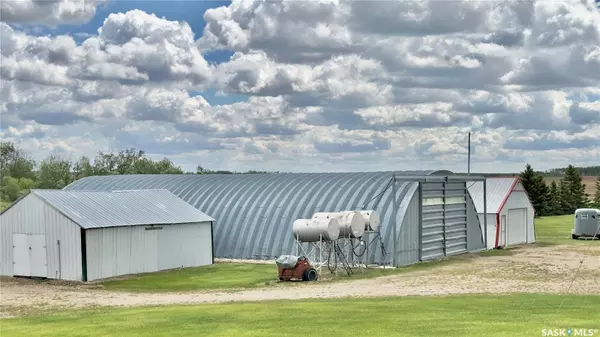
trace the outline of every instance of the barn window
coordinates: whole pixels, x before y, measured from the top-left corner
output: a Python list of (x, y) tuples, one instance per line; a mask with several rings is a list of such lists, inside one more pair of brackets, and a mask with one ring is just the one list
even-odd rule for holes
[(161, 230), (163, 229), (162, 225), (161, 227), (156, 227), (152, 226), (150, 227), (146, 227), (145, 230)]
[(465, 203), (465, 197), (447, 197), (446, 200), (446, 204), (461, 204)]
[(432, 198), (424, 198), (423, 201), (423, 206), (424, 206), (443, 205), (443, 203), (444, 205), (443, 198), (438, 197), (434, 197)]

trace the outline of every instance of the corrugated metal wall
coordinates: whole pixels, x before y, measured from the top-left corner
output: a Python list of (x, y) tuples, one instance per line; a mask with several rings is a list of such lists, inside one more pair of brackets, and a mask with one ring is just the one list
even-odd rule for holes
[[(392, 203), (391, 172), (369, 172), (365, 173), (309, 173), (279, 174), (193, 175), (140, 175), (88, 177), (75, 182), (64, 189), (99, 190), (166, 189), (217, 220), (214, 227), (215, 247), (215, 256), (219, 258), (260, 259), (273, 259), (281, 255), (295, 252), (294, 241), (291, 229), (294, 220), (300, 218), (309, 218), (317, 211), (335, 211), (364, 208), (369, 209), (374, 208), (380, 213), (382, 221), (381, 228), (387, 251), (391, 253), (392, 216), (393, 210)], [(415, 183), (398, 184), (397, 194), (400, 205), (405, 198), (411, 198), (415, 188)], [(407, 202), (397, 212), (398, 226), (402, 223)], [(410, 172), (405, 174), (423, 175), (429, 172)], [(412, 193), (408, 190), (412, 186)], [(391, 261), (391, 254), (387, 260)]]
[(210, 223), (195, 224), (117, 227), (86, 230), (87, 266), (88, 280), (92, 280), (130, 274), (153, 272), (166, 269), (207, 265), (212, 264), (212, 253), (210, 227)]
[(477, 250), (483, 248), (483, 239), (478, 217), (467, 190), (466, 182), (431, 182), (422, 184), (422, 220), (423, 224), (421, 241), (422, 247), (422, 260), (430, 260), (464, 253), (468, 251)]
[[(402, 224), (399, 230), (399, 236), (397, 240), (398, 244), (398, 248), (396, 252), (396, 265), (402, 266), (416, 263), (420, 261), (420, 230), (421, 226), (420, 219), (420, 215), (421, 211), (420, 206), (420, 199), (418, 191), (418, 184), (415, 183), (411, 186), (409, 195), (412, 197), (404, 199), (409, 203), (406, 206), (404, 218), (397, 221)], [(401, 204), (401, 208), (405, 207)]]
[[(46, 238), (47, 274), (48, 278), (68, 280), (82, 280), (82, 269), (80, 227), (34, 195), (29, 194), (17, 203), (0, 215), (1, 251), (1, 274), (5, 276), (13, 276), (13, 233), (43, 234)], [(58, 240), (60, 240), (60, 262), (59, 259), (59, 247)]]
[[(484, 235), (485, 235), (484, 224), (485, 224), (483, 216), (477, 213), (477, 208), (476, 210), (475, 204), (470, 194), (467, 194), (467, 200), (466, 204), (467, 208), (467, 248), (469, 252), (478, 251), (486, 249), (486, 247)], [(489, 217), (488, 219), (487, 226), (493, 228), (493, 224), (490, 224)], [(490, 233), (488, 233), (488, 238), (490, 237)]]

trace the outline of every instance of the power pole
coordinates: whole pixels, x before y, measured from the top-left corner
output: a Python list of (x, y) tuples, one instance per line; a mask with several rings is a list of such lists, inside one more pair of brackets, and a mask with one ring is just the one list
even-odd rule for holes
[(470, 175), (471, 157), (471, 132), (469, 132), (468, 135), (468, 175)]

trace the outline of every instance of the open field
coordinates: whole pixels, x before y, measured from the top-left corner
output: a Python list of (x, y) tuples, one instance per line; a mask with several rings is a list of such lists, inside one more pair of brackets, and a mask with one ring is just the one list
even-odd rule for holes
[[(594, 195), (596, 190), (595, 184), (597, 177), (595, 176), (582, 176), (582, 182), (586, 185), (585, 192), (591, 197), (589, 198), (593, 198)], [(550, 184), (554, 181), (558, 184), (562, 178), (563, 177), (544, 177), (544, 181), (549, 185)]]
[(77, 336), (283, 336), (307, 335), (312, 336), (439, 336), (540, 336), (543, 328), (599, 328), (600, 306), (600, 296), (590, 297), (573, 297), (533, 295), (497, 296), (401, 297), (392, 298), (285, 301), (237, 304), (221, 304), (118, 309), (74, 311), (41, 317), (4, 320), (2, 324), (2, 336), (58, 336), (62, 337)]
[(577, 297), (573, 295), (600, 294), (600, 241), (571, 241), (572, 216), (536, 218), (537, 244), (457, 256), (448, 260), (419, 264), (400, 269), (370, 270), (368, 274), (332, 278), (324, 268), (323, 281), (307, 283), (276, 283), (276, 266), (272, 264), (219, 264), (215, 266), (163, 272), (84, 284), (55, 281), (47, 282), (3, 277), (1, 306), (3, 317), (22, 316), (2, 319), (2, 336), (41, 336), (174, 335), (185, 336), (210, 335), (263, 336), (296, 334), (295, 330), (282, 328), (291, 324), (289, 320), (310, 320), (309, 331), (338, 336), (355, 335), (358, 329), (370, 336), (402, 334), (412, 336), (479, 336), (484, 329), (500, 336), (541, 334), (541, 328), (583, 327), (600, 328), (600, 297)]
[(536, 218), (536, 232), (537, 246), (552, 244), (560, 244), (583, 245), (587, 244), (586, 239), (574, 240), (571, 239), (571, 230), (574, 225), (574, 215), (564, 215), (562, 216), (553, 216)]

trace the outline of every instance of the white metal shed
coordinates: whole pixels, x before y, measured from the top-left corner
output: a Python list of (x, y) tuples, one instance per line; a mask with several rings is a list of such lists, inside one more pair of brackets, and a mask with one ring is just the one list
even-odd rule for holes
[(214, 263), (213, 238), (213, 224), (215, 220), (166, 190), (149, 190), (102, 192), (95, 191), (32, 190), (29, 194), (18, 200), (0, 214), (0, 274), (4, 276), (21, 276), (80, 281), (88, 281), (122, 275), (150, 272), (175, 268), (209, 265)]
[[(517, 177), (509, 177), (507, 178), (490, 178), (486, 179), (487, 203), (487, 235), (488, 249), (527, 243), (536, 243), (534, 221), (535, 212), (531, 202), (523, 186)], [(476, 208), (479, 215), (481, 224), (483, 225), (483, 186), (482, 182), (473, 182), (468, 184), (468, 189), (473, 199)]]

